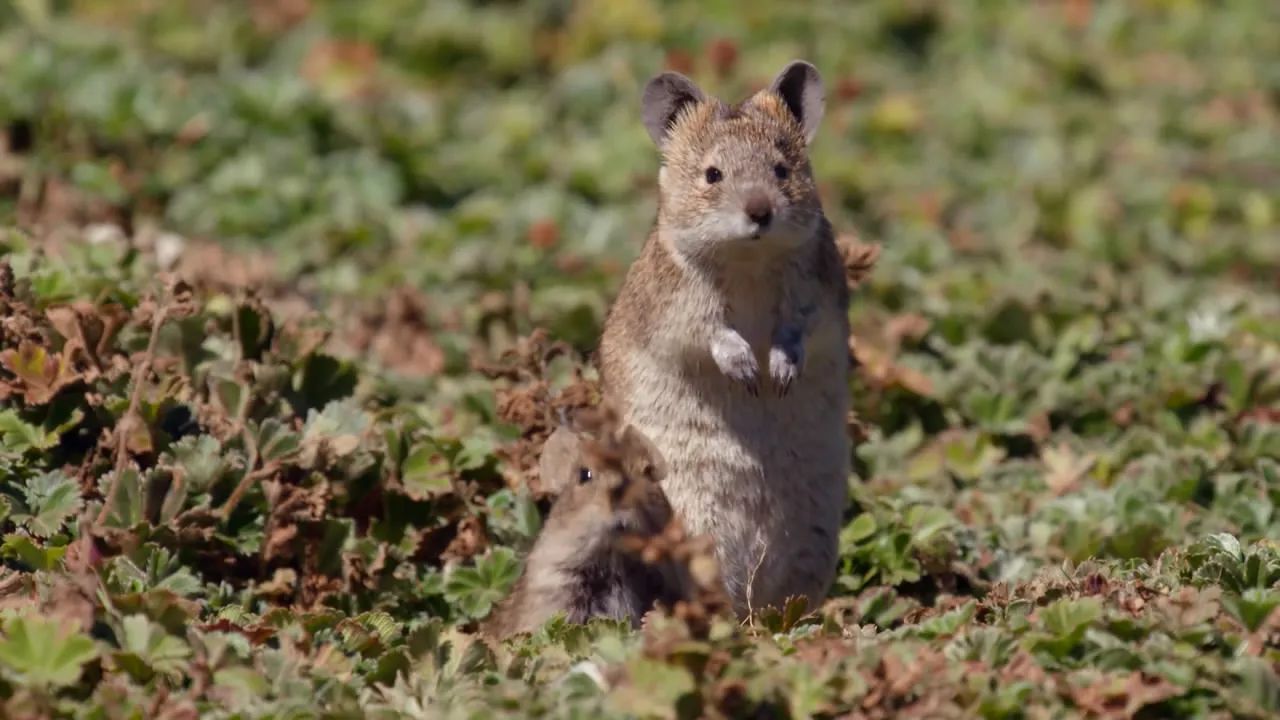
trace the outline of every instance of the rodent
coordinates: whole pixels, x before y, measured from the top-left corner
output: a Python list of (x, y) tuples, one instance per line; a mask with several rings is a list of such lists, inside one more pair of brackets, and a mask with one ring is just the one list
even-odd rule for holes
[(689, 533), (711, 535), (728, 595), (738, 613), (803, 595), (812, 610), (825, 599), (836, 570), (839, 530), (847, 498), (851, 448), (846, 428), (849, 387), (849, 293), (832, 228), (822, 209), (807, 153), (826, 106), (819, 72), (807, 62), (792, 61), (770, 85), (736, 105), (706, 95), (686, 76), (668, 71), (649, 80), (642, 97), (643, 123), (661, 153), (657, 220), (609, 311), (596, 357), (605, 394), (617, 403), (625, 421), (644, 431), (665, 458), (669, 470), (661, 485)]
[(605, 415), (584, 415), (573, 427), (561, 426), (547, 439), (538, 465), (545, 489), (557, 494), (545, 523), (528, 555), (523, 572), (507, 596), (481, 630), (485, 634), (500, 639), (537, 629), (557, 613), (564, 613), (569, 622), (582, 623), (596, 616), (627, 620), (637, 627), (642, 616), (660, 602), (670, 607), (692, 592), (687, 570), (669, 558), (649, 564), (633, 546), (662, 534), (672, 522), (672, 509), (659, 484), (667, 469), (662, 457), (644, 435), (633, 427), (620, 428)]

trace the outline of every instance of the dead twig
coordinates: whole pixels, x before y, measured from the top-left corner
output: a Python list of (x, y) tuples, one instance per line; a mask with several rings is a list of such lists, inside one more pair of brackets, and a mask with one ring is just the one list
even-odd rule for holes
[(21, 589), (28, 576), (27, 574), (5, 568), (0, 574), (0, 598), (15, 593)]
[(151, 371), (154, 361), (159, 334), (169, 312), (169, 304), (162, 304), (156, 311), (152, 319), (152, 325), (147, 347), (137, 371), (134, 375), (134, 382), (127, 409), (116, 430), (116, 452), (113, 475), (101, 509), (95, 523), (95, 528), (101, 528), (109, 514), (112, 500), (116, 495), (120, 479), (128, 459), (127, 439), (128, 433), (132, 431), (135, 423), (141, 422), (138, 412), (142, 387)]
[(753, 630), (755, 629), (755, 612), (753, 606), (754, 585), (758, 573), (764, 562), (767, 555), (768, 546), (763, 537), (758, 535), (758, 541), (762, 545), (760, 554), (756, 563), (749, 574), (747, 581), (746, 593), (747, 613), (747, 619), (748, 627)]
[[(246, 449), (245, 473), (218, 512), (224, 522), (226, 521), (252, 485), (257, 481), (272, 474), (278, 467), (278, 463), (272, 461), (259, 468), (254, 469), (258, 463), (260, 453), (256, 439), (249, 430), (247, 415), (251, 402), (242, 402), (234, 422), (234, 434), (239, 434)], [(233, 336), (235, 339), (236, 363), (237, 373), (244, 362), (243, 353), (243, 341), (238, 311), (232, 313)]]
[(245, 473), (237, 485), (219, 510), (220, 515), (224, 521), (228, 519), (235, 508), (252, 485), (258, 480), (268, 477), (278, 469), (278, 463), (271, 461), (258, 468), (254, 468), (258, 461), (259, 452), (256, 444), (246, 426), (240, 433), (246, 444), (247, 453)]

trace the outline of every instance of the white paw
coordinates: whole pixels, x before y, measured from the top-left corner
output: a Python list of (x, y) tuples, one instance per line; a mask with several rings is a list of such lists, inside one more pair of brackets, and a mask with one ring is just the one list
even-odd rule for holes
[(735, 331), (726, 329), (720, 332), (712, 342), (711, 347), (712, 358), (723, 374), (742, 385), (753, 396), (758, 395), (759, 387), (759, 367), (751, 347), (743, 337)]
[(799, 345), (790, 347), (774, 345), (770, 350), (769, 357), (769, 370), (775, 391), (780, 397), (785, 396), (796, 379), (800, 376), (803, 363), (803, 348)]

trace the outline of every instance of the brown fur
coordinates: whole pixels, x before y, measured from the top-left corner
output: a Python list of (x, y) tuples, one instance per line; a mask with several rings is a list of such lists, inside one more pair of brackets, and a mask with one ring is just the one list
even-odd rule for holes
[[(645, 123), (663, 153), (657, 222), (607, 317), (598, 357), (605, 394), (620, 404), (625, 421), (643, 430), (665, 457), (671, 469), (661, 485), (689, 532), (712, 535), (728, 592), (739, 612), (802, 594), (814, 605), (824, 598), (835, 571), (837, 535), (847, 494), (850, 449), (845, 427), (848, 387), (848, 289), (830, 224), (823, 215), (806, 150), (821, 114), (821, 86), (811, 66), (793, 63), (772, 87), (732, 107), (704, 94), (681, 76), (659, 75), (645, 91)], [(772, 205), (775, 220), (767, 227), (748, 221), (743, 211), (762, 197)], [(710, 182), (708, 167), (716, 167), (723, 179)]]
[[(648, 564), (638, 555), (645, 542), (663, 533), (672, 523), (671, 508), (658, 483), (666, 471), (662, 459), (646, 438), (633, 428), (618, 429), (614, 417), (583, 417), (578, 431), (561, 426), (546, 443), (541, 463), (544, 487), (559, 493), (544, 527), (527, 558), (525, 569), (509, 596), (501, 603), (482, 631), (496, 639), (535, 630), (559, 612), (571, 622), (582, 623), (596, 616), (627, 620), (637, 627), (642, 615), (660, 602), (670, 607), (693, 591), (685, 569), (671, 560)], [(581, 472), (590, 470), (591, 478), (583, 483)]]

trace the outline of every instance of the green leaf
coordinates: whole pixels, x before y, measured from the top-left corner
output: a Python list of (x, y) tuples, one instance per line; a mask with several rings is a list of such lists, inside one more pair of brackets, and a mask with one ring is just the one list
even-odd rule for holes
[(487, 434), (474, 434), (462, 440), (462, 446), (454, 461), (455, 468), (463, 471), (479, 469), (493, 461), (496, 450), (496, 445), (493, 438)]
[(46, 450), (58, 445), (59, 439), (57, 432), (47, 432), (40, 428), (23, 422), (14, 410), (0, 411), (0, 442), (7, 453), (17, 455), (32, 450)]
[(139, 558), (143, 561), (147, 578), (147, 588), (154, 590), (166, 590), (183, 597), (192, 597), (201, 591), (202, 583), (182, 561), (176, 552), (154, 544), (147, 544), (137, 552)]
[(145, 508), (146, 497), (143, 487), (143, 480), (137, 469), (129, 467), (120, 472), (119, 480), (113, 483), (115, 472), (104, 475), (100, 483), (105, 494), (110, 492), (110, 496), (106, 498), (108, 511), (105, 524), (110, 527), (122, 529), (131, 529), (146, 521)]
[(271, 418), (265, 420), (256, 428), (255, 437), (260, 457), (263, 462), (281, 461), (297, 453), (301, 449), (302, 437), (277, 419)]
[(247, 408), (252, 399), (251, 389), (235, 378), (227, 377), (210, 376), (209, 381), (212, 390), (211, 394), (221, 407), (224, 413), (231, 418), (243, 418), (247, 413)]
[(154, 590), (167, 591), (181, 597), (192, 597), (202, 590), (202, 583), (182, 562), (176, 553), (153, 543), (147, 543), (128, 556), (118, 556), (108, 560), (106, 575), (109, 587), (116, 593), (139, 593)]
[(362, 437), (370, 423), (370, 417), (353, 401), (335, 401), (329, 403), (319, 412), (311, 410), (303, 430), (302, 444), (305, 451), (314, 452), (322, 442), (337, 456), (347, 455), (356, 450)]
[(26, 536), (14, 534), (5, 535), (4, 543), (0, 548), (0, 553), (6, 558), (17, 560), (34, 570), (50, 571), (59, 567), (67, 549), (65, 546), (46, 546), (38, 545)]
[(1280, 592), (1267, 588), (1249, 588), (1239, 595), (1231, 594), (1225, 595), (1222, 599), (1223, 607), (1234, 617), (1241, 622), (1249, 632), (1254, 632), (1263, 625), (1280, 604)]
[(418, 500), (434, 498), (452, 491), (452, 469), (448, 460), (434, 443), (426, 443), (417, 446), (412, 449), (402, 465), (401, 480), (409, 497)]
[(808, 612), (808, 605), (806, 600), (798, 595), (785, 599), (782, 609), (771, 605), (758, 611), (756, 618), (759, 623), (772, 633), (776, 634), (789, 632), (799, 624), (806, 616)]
[(73, 299), (77, 291), (76, 283), (77, 279), (67, 272), (60, 268), (43, 268), (40, 272), (30, 277), (33, 296), (48, 304)]
[(294, 409), (301, 414), (309, 409), (322, 408), (332, 402), (350, 396), (355, 389), (357, 378), (356, 372), (353, 366), (323, 354), (313, 354), (307, 358), (295, 375), (293, 385), (297, 398)]
[(790, 717), (805, 718), (831, 714), (833, 707), (831, 703), (834, 693), (823, 674), (817, 672), (806, 664), (798, 664), (786, 668), (786, 697), (790, 712)]
[(1207, 536), (1200, 545), (1206, 554), (1216, 554), (1225, 555), (1238, 562), (1243, 559), (1243, 551), (1239, 540), (1233, 535), (1226, 533), (1218, 533)]
[(487, 615), (495, 603), (501, 599), (518, 578), (521, 566), (512, 550), (502, 547), (493, 549), (485, 556), (479, 559), (473, 567), (457, 567), (448, 575), (445, 585), (445, 596), (451, 602), (457, 604), (464, 614), (473, 618), (481, 618)]
[(677, 704), (684, 695), (693, 692), (695, 685), (689, 671), (682, 667), (644, 658), (638, 658), (627, 663), (625, 681), (609, 695), (610, 706), (617, 711), (631, 717), (650, 717), (677, 718)]
[(915, 548), (927, 548), (936, 538), (955, 525), (955, 519), (949, 512), (942, 508), (922, 505), (915, 505), (907, 512), (907, 521), (912, 529), (912, 543)]
[(236, 318), (242, 357), (251, 360), (260, 360), (273, 332), (272, 321), (270, 314), (259, 308), (245, 303), (236, 308)]
[(1039, 611), (1040, 621), (1044, 631), (1030, 636), (1032, 646), (1037, 650), (1047, 654), (1055, 660), (1065, 660), (1080, 643), (1089, 627), (1101, 617), (1102, 613), (1101, 601), (1093, 597), (1077, 599), (1063, 599), (1049, 605)]
[(4, 635), (0, 640), (0, 668), (18, 684), (39, 689), (60, 688), (74, 684), (80, 677), (84, 665), (98, 655), (93, 640), (59, 620), (29, 617), (14, 617), (4, 624)]
[(14, 7), (21, 15), (23, 20), (34, 27), (42, 29), (48, 26), (51, 17), (49, 0), (15, 0)]
[[(958, 436), (943, 445), (944, 460), (946, 468), (959, 477), (972, 482), (991, 470), (1003, 459), (1005, 452), (994, 445), (990, 437), (984, 434), (967, 433)], [(1001, 418), (990, 418), (989, 425), (998, 426), (1007, 422), (1012, 415), (1012, 409), (1002, 410)], [(1008, 396), (1000, 396), (1000, 400), (1006, 404), (1013, 403)]]
[(1219, 374), (1225, 388), (1225, 394), (1229, 409), (1239, 412), (1248, 408), (1251, 401), (1251, 394), (1253, 390), (1253, 381), (1243, 363), (1238, 358), (1228, 358), (1222, 365)]
[(216, 670), (213, 675), (214, 683), (219, 694), (228, 698), (230, 707), (243, 706), (256, 701), (268, 693), (270, 686), (267, 679), (252, 667), (234, 666)]
[(402, 629), (399, 623), (388, 613), (379, 611), (363, 613), (355, 619), (378, 636), (383, 646), (389, 646), (402, 635)]
[(210, 435), (187, 436), (171, 446), (169, 451), (173, 456), (174, 464), (180, 468), (189, 493), (198, 494), (206, 492), (224, 477), (229, 466), (222, 453), (222, 449), (218, 440)]
[(913, 627), (908, 627), (911, 635), (927, 639), (932, 639), (953, 636), (973, 618), (977, 609), (977, 602), (971, 600), (961, 606), (943, 614), (924, 621)]
[(877, 531), (877, 524), (873, 515), (869, 513), (864, 512), (857, 517), (854, 521), (849, 524), (845, 530), (845, 541), (852, 543), (857, 543), (870, 537)]
[(1229, 697), (1236, 702), (1241, 702), (1245, 708), (1263, 710), (1255, 714), (1259, 717), (1275, 717), (1280, 711), (1280, 678), (1277, 674), (1272, 663), (1265, 658), (1244, 656), (1235, 658), (1229, 663), (1232, 692)]
[(528, 492), (524, 490), (518, 493), (503, 489), (489, 496), (486, 500), (487, 510), (487, 524), (490, 529), (500, 535), (519, 542), (535, 538), (541, 527), (541, 515), (536, 504)]
[(1101, 602), (1096, 598), (1089, 597), (1074, 600), (1068, 599), (1060, 600), (1045, 607), (1040, 611), (1041, 621), (1047, 631), (1059, 636), (1065, 636), (1081, 632), (1100, 618), (1102, 613)]
[(179, 675), (186, 669), (191, 650), (185, 642), (169, 634), (159, 625), (152, 622), (144, 615), (133, 614), (125, 617), (121, 622), (119, 639), (121, 651), (115, 654), (115, 659), (137, 682), (148, 682), (154, 674)]
[(60, 532), (67, 521), (84, 507), (78, 484), (59, 471), (52, 471), (30, 478), (24, 489), (25, 502), (30, 514), (15, 515), (13, 519), (37, 538), (48, 538)]

